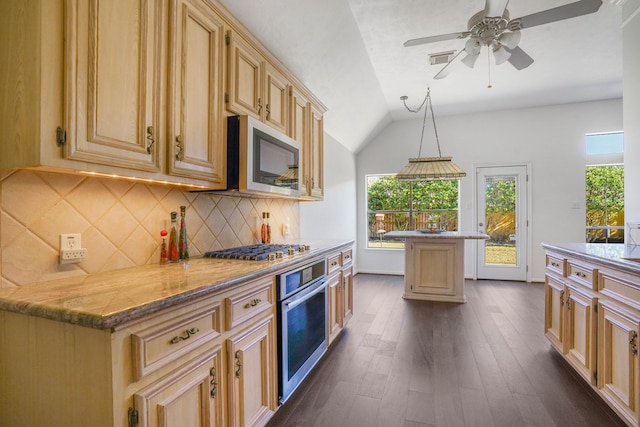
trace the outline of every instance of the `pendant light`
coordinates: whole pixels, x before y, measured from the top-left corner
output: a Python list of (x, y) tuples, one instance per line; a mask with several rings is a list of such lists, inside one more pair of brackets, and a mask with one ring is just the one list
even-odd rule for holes
[[(403, 96), (400, 98), (408, 111), (415, 113), (419, 112), (422, 107), (425, 106), (418, 158), (410, 158), (408, 164), (396, 174), (396, 179), (403, 181), (421, 181), (436, 180), (459, 179), (465, 177), (466, 173), (460, 168), (452, 162), (452, 157), (442, 157), (441, 150), (435, 120), (429, 88), (423, 102), (417, 110), (410, 109), (406, 104), (407, 96)], [(421, 157), (421, 153), (427, 119), (427, 112), (430, 112), (432, 119), (438, 151), (438, 157)]]

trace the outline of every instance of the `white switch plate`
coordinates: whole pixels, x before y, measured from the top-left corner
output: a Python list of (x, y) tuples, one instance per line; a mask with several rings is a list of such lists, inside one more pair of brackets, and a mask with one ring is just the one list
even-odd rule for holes
[(79, 262), (87, 256), (87, 249), (82, 248), (81, 239), (81, 233), (75, 233), (71, 234), (60, 234), (60, 245), (59, 260), (60, 264), (77, 263)]

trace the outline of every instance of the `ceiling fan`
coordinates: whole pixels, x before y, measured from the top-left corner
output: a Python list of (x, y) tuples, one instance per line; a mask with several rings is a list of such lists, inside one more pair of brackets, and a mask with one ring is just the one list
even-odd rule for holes
[(445, 78), (448, 73), (447, 68), (462, 52), (466, 52), (466, 56), (460, 61), (472, 68), (479, 56), (483, 45), (493, 52), (496, 64), (499, 65), (507, 61), (520, 71), (532, 64), (534, 60), (518, 46), (521, 38), (520, 30), (536, 26), (597, 12), (602, 4), (602, 0), (582, 0), (517, 18), (511, 19), (507, 7), (509, 0), (486, 0), (485, 9), (475, 14), (469, 19), (467, 31), (425, 37), (408, 40), (403, 45), (407, 47), (448, 40), (468, 38), (464, 48), (460, 51), (436, 74), (435, 79)]

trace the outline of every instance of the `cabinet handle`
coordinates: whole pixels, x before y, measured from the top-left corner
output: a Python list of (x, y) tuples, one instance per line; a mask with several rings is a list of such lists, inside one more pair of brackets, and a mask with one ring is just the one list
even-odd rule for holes
[(270, 120), (270, 104), (266, 104), (266, 112), (267, 112), (266, 116), (266, 120)]
[(189, 339), (191, 336), (196, 334), (200, 330), (196, 327), (193, 328), (185, 330), (185, 335), (183, 336), (177, 336), (173, 338), (169, 341), (173, 344), (179, 343), (181, 341)]
[(257, 298), (255, 299), (254, 299), (250, 302), (246, 304), (245, 304), (244, 308), (247, 309), (257, 306), (260, 302), (261, 304), (261, 299)]
[(559, 266), (559, 264), (555, 262), (551, 262), (551, 265), (554, 267), (558, 268)]
[(579, 271), (578, 271), (574, 273), (576, 274), (575, 275), (581, 278), (585, 278), (587, 277), (586, 274), (583, 273)]
[(260, 115), (262, 110), (262, 105), (261, 98), (258, 98), (258, 115)]
[(146, 141), (147, 139), (147, 153), (151, 155), (153, 151), (153, 147), (155, 143), (154, 134), (153, 136), (154, 131), (153, 126), (148, 126), (146, 130), (147, 130)]
[(631, 353), (635, 356), (637, 356), (638, 352), (637, 343), (637, 339), (638, 335), (636, 331), (634, 330), (635, 331), (631, 331), (631, 338), (629, 342), (631, 350)]
[(560, 292), (560, 302), (561, 306), (563, 306), (565, 301), (564, 302), (564, 297), (565, 291), (563, 290), (561, 291)]
[(330, 266), (331, 267), (333, 267), (337, 265), (338, 263), (337, 261), (333, 261)]
[(236, 378), (240, 378), (241, 374), (242, 363), (241, 362), (241, 351), (239, 350), (235, 352), (235, 367), (236, 365), (235, 374)]
[(181, 161), (185, 160), (184, 159), (184, 148), (183, 139), (181, 135), (177, 135), (179, 136), (176, 136), (176, 152), (175, 156), (176, 160)]
[(217, 393), (216, 369), (213, 366), (210, 370), (210, 376), (211, 378), (210, 383), (211, 387), (210, 394), (211, 398), (215, 398)]

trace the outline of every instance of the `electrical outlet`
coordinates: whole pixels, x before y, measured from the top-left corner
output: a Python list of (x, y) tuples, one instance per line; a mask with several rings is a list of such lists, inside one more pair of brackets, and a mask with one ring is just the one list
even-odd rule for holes
[(59, 260), (60, 264), (77, 263), (79, 262), (87, 256), (87, 248), (82, 248), (81, 241), (81, 234), (77, 233), (72, 234), (60, 234), (60, 251)]

